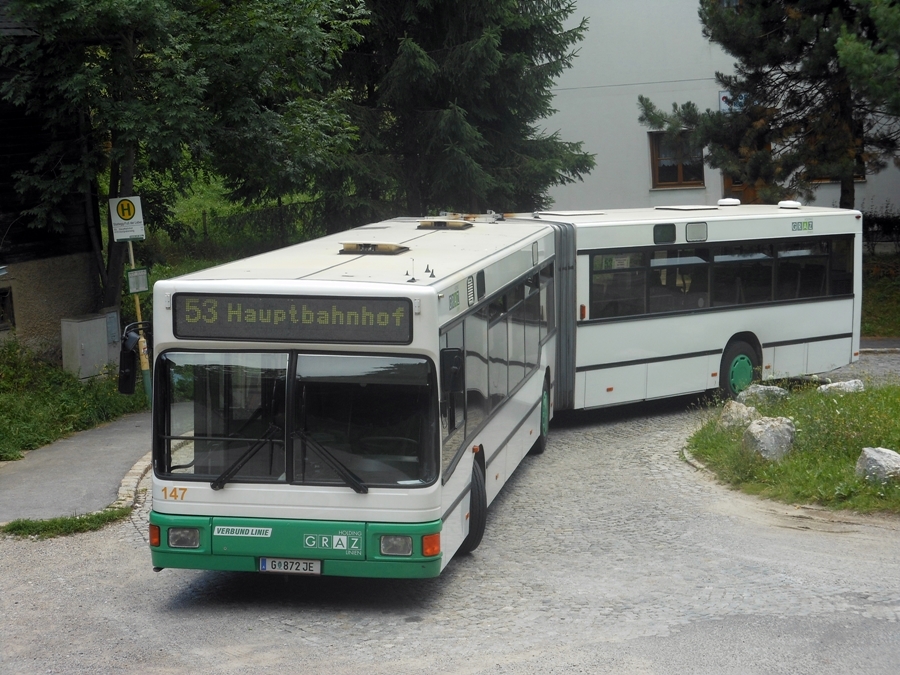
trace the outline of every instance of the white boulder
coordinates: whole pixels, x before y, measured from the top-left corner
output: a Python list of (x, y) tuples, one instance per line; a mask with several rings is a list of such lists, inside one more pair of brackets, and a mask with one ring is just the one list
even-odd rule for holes
[(791, 451), (795, 435), (795, 426), (790, 419), (783, 417), (777, 418), (762, 418), (751, 423), (744, 432), (742, 440), (743, 448), (757, 453), (767, 460), (778, 461)]
[(823, 393), (839, 393), (837, 394), (862, 392), (865, 388), (863, 382), (857, 378), (853, 380), (843, 381), (819, 386), (817, 390)]
[(727, 429), (737, 427), (745, 427), (754, 421), (760, 419), (761, 416), (755, 407), (745, 405), (736, 401), (729, 400), (725, 404), (722, 410), (718, 423), (720, 428)]
[(876, 448), (865, 447), (856, 463), (856, 474), (871, 482), (885, 483), (892, 480), (900, 479), (900, 454), (892, 450), (880, 447)]
[(741, 403), (746, 404), (753, 401), (762, 402), (769, 402), (778, 400), (788, 396), (788, 391), (780, 387), (755, 384), (751, 384), (737, 395), (736, 400)]

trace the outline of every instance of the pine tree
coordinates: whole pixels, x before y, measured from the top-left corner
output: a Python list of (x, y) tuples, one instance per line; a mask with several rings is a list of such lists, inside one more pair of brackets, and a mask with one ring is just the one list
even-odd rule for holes
[(540, 122), (553, 112), (551, 84), (574, 60), (573, 48), (587, 29), (585, 20), (567, 30), (562, 27), (575, 7), (571, 0), (493, 0), (489, 2), (437, 0), (367, 0), (371, 23), (362, 29), (364, 40), (344, 54), (340, 75), (351, 96), (347, 111), (360, 132), (357, 149), (316, 180), (321, 216), (332, 230), (396, 214), (422, 215), (443, 210), (469, 212), (531, 210), (549, 205), (548, 187), (578, 180), (594, 166), (593, 157), (582, 151), (581, 143), (563, 141), (558, 134), (541, 131)]
[[(765, 202), (793, 195), (811, 199), (817, 180), (840, 181), (840, 207), (855, 207), (855, 178), (884, 168), (887, 158), (897, 152), (899, 127), (856, 88), (837, 54), (838, 37), (849, 34), (872, 40), (877, 30), (859, 3), (849, 0), (801, 0), (797, 1), (743, 0), (736, 4), (712, 0), (701, 0), (699, 12), (705, 36), (737, 59), (734, 74), (715, 74), (719, 85), (728, 92), (734, 108), (731, 112), (707, 111), (681, 120), (696, 142), (707, 148), (706, 163), (747, 184), (754, 185)], [(673, 115), (664, 115), (648, 99), (640, 98), (641, 121), (653, 128), (676, 127), (682, 107), (674, 106)]]
[(885, 112), (900, 116), (900, 5), (888, 0), (858, 0), (877, 32), (874, 37), (870, 31), (866, 34), (853, 33), (845, 29), (837, 42), (837, 49), (841, 64), (847, 71), (854, 87), (868, 98), (874, 106), (882, 106)]

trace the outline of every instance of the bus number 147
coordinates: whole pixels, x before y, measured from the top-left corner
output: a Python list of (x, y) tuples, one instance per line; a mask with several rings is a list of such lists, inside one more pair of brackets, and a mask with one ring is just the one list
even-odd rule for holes
[(182, 487), (163, 487), (162, 491), (164, 499), (179, 500), (184, 500), (188, 488)]

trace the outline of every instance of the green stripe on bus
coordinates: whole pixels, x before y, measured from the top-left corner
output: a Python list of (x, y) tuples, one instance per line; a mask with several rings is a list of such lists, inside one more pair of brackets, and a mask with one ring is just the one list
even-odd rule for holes
[[(257, 571), (259, 557), (274, 557), (323, 561), (322, 574), (327, 575), (414, 578), (436, 576), (440, 571), (442, 555), (428, 557), (422, 556), (422, 536), (441, 532), (441, 520), (422, 523), (368, 523), (349, 521), (326, 521), (250, 518), (190, 516), (163, 514), (151, 510), (149, 523), (160, 526), (160, 547), (150, 547), (154, 567), (246, 571)], [(381, 555), (380, 538), (385, 535), (408, 536), (412, 539), (412, 555), (402, 557)], [(168, 531), (172, 528), (195, 528), (199, 530), (199, 548), (173, 548), (168, 545)]]

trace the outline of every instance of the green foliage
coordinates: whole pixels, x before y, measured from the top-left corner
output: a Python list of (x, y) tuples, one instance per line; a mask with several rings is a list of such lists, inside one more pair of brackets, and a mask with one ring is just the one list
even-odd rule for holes
[(900, 337), (900, 255), (868, 257), (864, 266), (864, 284), (861, 331), (863, 335), (874, 337)]
[(852, 32), (844, 27), (837, 42), (837, 50), (841, 64), (847, 71), (855, 87), (869, 99), (890, 114), (900, 115), (900, 6), (887, 0), (859, 0), (858, 4), (866, 10), (867, 16), (875, 30), (862, 34)]
[(97, 513), (79, 516), (61, 517), (43, 520), (18, 519), (0, 527), (0, 532), (20, 537), (33, 537), (39, 539), (44, 539), (98, 530), (110, 523), (121, 520), (129, 516), (132, 511), (132, 507), (106, 509)]
[[(146, 240), (133, 244), (138, 265), (149, 268), (150, 291), (139, 294), (142, 318), (151, 320), (153, 311), (152, 288), (157, 280), (171, 278), (278, 248), (302, 242), (325, 234), (322, 229), (304, 225), (304, 215), (307, 211), (307, 205), (303, 200), (272, 206), (245, 207), (228, 201), (222, 182), (200, 183), (191, 195), (176, 202), (172, 210), (174, 226), (166, 229), (152, 227)], [(123, 325), (137, 320), (133, 297), (124, 286), (121, 308)], [(174, 228), (178, 236), (172, 236)]]
[(727, 6), (719, 0), (700, 0), (700, 15), (705, 36), (736, 58), (735, 75), (715, 74), (720, 87), (728, 92), (734, 107), (728, 112), (708, 110), (695, 115), (690, 103), (674, 107), (672, 115), (660, 112), (647, 98), (640, 97), (641, 121), (652, 129), (688, 129), (696, 145), (707, 147), (706, 163), (755, 188), (762, 200), (770, 203), (793, 195), (811, 199), (817, 179), (840, 180), (841, 186), (840, 206), (853, 209), (855, 200), (854, 177), (881, 170), (897, 152), (900, 124), (855, 87), (837, 52), (838, 36), (856, 35), (865, 40), (877, 39), (877, 32), (862, 5), (851, 0), (803, 0), (796, 2), (761, 0), (743, 0), (736, 6)]
[(889, 200), (879, 208), (868, 208), (864, 199), (860, 208), (863, 216), (863, 236), (867, 251), (871, 255), (875, 255), (878, 243), (885, 244), (893, 243), (895, 253), (900, 253), (900, 215)]
[(751, 493), (790, 503), (809, 503), (861, 511), (879, 510), (900, 512), (900, 482), (883, 485), (870, 484), (855, 475), (855, 464), (864, 447), (881, 447), (900, 449), (900, 385), (890, 385), (841, 396), (820, 393), (814, 388), (796, 391), (782, 401), (758, 405), (759, 411), (763, 416), (791, 418), (795, 422), (796, 436), (793, 451), (779, 462), (769, 462), (743, 449), (741, 442), (743, 430), (722, 430), (717, 427), (718, 414), (711, 415), (709, 421), (689, 440), (688, 449), (725, 482)]
[[(334, 154), (346, 151), (353, 135), (347, 116), (339, 110), (346, 95), (329, 84), (329, 75), (345, 48), (359, 37), (355, 30), (364, 15), (359, 4), (342, 0), (246, 0), (234, 3), (200, 0), (9, 0), (4, 9), (32, 30), (34, 34), (0, 38), (0, 67), (12, 75), (0, 82), (0, 96), (42, 120), (50, 144), (33, 159), (34, 170), (16, 174), (16, 188), (30, 207), (24, 210), (36, 227), (59, 227), (67, 217), (63, 205), (71, 194), (82, 194), (98, 183), (108, 183), (111, 197), (133, 195), (136, 187), (147, 191), (149, 213), (163, 229), (175, 224), (169, 211), (172, 201), (200, 171), (211, 170), (222, 176), (231, 198), (260, 203), (305, 189), (311, 171), (329, 163)], [(125, 255), (123, 244), (109, 243), (103, 304), (117, 303)]]
[(330, 231), (398, 214), (422, 215), (443, 210), (469, 212), (529, 210), (546, 206), (548, 187), (578, 180), (594, 166), (593, 156), (583, 153), (580, 143), (564, 142), (558, 134), (542, 131), (540, 121), (552, 113), (552, 82), (573, 63), (573, 46), (585, 36), (586, 21), (565, 28), (576, 4), (569, 0), (497, 0), (477, 2), (366, 0), (371, 22), (362, 30), (363, 41), (347, 50), (335, 75), (350, 96), (344, 109), (360, 131), (353, 153), (338, 158), (332, 170), (318, 173), (315, 182), (315, 222), (324, 222)]
[(117, 372), (82, 382), (73, 375), (41, 360), (13, 340), (0, 343), (0, 460), (19, 459), (22, 452), (46, 445), (76, 431), (88, 429), (127, 413), (145, 409), (148, 404), (139, 385), (135, 396), (122, 396), (117, 389)]

